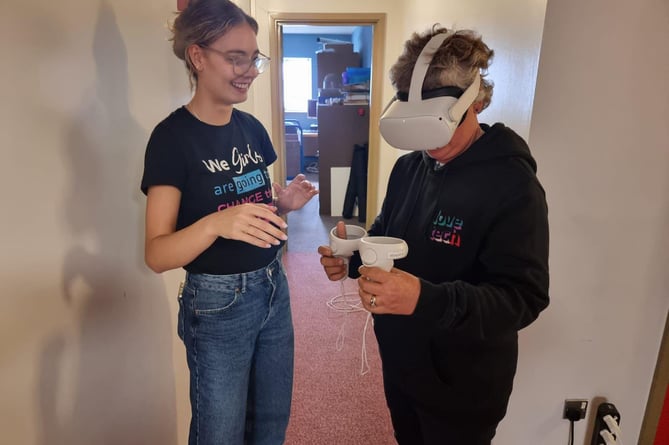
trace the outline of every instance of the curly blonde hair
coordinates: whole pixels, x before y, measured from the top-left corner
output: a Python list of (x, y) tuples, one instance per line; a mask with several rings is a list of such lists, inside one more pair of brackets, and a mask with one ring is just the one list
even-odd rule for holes
[(431, 29), (421, 33), (413, 33), (410, 39), (405, 42), (403, 52), (390, 70), (390, 79), (396, 90), (405, 93), (409, 91), (413, 69), (420, 53), (430, 39), (434, 36), (441, 33), (451, 33), (437, 50), (434, 55), (426, 74), (422, 89), (429, 90), (447, 86), (455, 86), (465, 90), (473, 81), (477, 72), (481, 74), (481, 86), (476, 100), (482, 103), (483, 110), (491, 103), (493, 88), (493, 83), (484, 77), (495, 53), (483, 41), (479, 34), (471, 30), (449, 30), (435, 23)]

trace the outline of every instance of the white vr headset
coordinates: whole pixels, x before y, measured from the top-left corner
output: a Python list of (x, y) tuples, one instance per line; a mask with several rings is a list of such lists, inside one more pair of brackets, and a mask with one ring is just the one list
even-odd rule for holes
[(478, 71), (473, 82), (464, 92), (456, 87), (446, 87), (431, 91), (422, 91), (422, 86), (428, 69), (434, 54), (444, 41), (452, 33), (441, 33), (432, 37), (422, 50), (413, 69), (408, 96), (408, 100), (402, 100), (400, 93), (390, 102), (382, 114), (379, 125), (381, 134), (386, 141), (395, 148), (407, 150), (431, 150), (445, 146), (450, 140), (466, 112), (478, 95), (480, 87), (480, 75)]

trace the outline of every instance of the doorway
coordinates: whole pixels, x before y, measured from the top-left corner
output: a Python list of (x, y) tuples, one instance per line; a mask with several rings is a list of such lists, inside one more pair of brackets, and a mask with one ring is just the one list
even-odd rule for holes
[[(367, 216), (362, 224), (368, 227), (377, 213), (379, 133), (373, 130), (381, 112), (381, 87), (383, 79), (383, 61), (385, 34), (385, 14), (359, 13), (354, 14), (300, 13), (276, 13), (270, 15), (270, 50), (272, 55), (271, 86), (272, 126), (273, 142), (279, 156), (279, 162), (274, 171), (275, 181), (284, 184), (295, 175), (295, 157), (291, 150), (295, 147), (287, 146), (286, 121), (300, 121), (295, 117), (306, 117), (286, 112), (284, 92), (284, 44), (287, 36), (291, 33), (307, 33), (313, 35), (314, 41), (321, 36), (347, 32), (352, 29), (371, 28), (371, 47), (367, 56), (369, 69), (369, 102), (357, 112), (366, 113), (369, 123), (365, 131), (367, 146), (368, 160), (365, 209), (361, 212)], [(330, 208), (328, 200), (327, 212), (319, 215), (317, 202), (315, 212), (320, 221), (294, 221), (308, 212), (297, 211), (290, 214), (289, 228), (294, 227), (308, 228), (300, 231), (314, 237), (314, 230), (319, 229), (318, 241), (327, 240), (327, 231), (342, 216), (331, 216)], [(319, 161), (314, 169), (314, 157), (308, 157), (300, 163), (302, 172), (310, 179), (327, 177), (327, 192), (330, 193), (330, 168)], [(308, 137), (314, 137), (315, 120), (306, 122), (302, 119), (298, 124)], [(289, 250), (295, 249), (295, 237), (289, 235)], [(323, 87), (317, 84), (323, 81), (314, 75), (314, 89)], [(314, 205), (310, 203), (309, 219), (313, 217)], [(335, 187), (335, 193), (341, 193), (341, 183)], [(327, 168), (327, 171), (318, 173), (321, 168)], [(313, 110), (302, 115), (313, 115)], [(337, 39), (323, 38), (329, 42)], [(322, 195), (314, 200), (320, 200)], [(304, 167), (311, 167), (308, 171)], [(323, 188), (319, 182), (319, 188)]]

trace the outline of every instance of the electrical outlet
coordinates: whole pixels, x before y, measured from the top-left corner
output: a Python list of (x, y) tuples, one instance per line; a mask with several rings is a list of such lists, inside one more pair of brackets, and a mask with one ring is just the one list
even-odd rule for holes
[(585, 418), (586, 413), (587, 409), (588, 401), (583, 399), (566, 399), (564, 405), (563, 418), (572, 421), (577, 421)]
[(600, 431), (605, 430), (612, 433), (612, 432), (606, 423), (604, 419), (605, 416), (610, 415), (620, 426), (620, 414), (614, 404), (605, 402), (599, 405), (596, 416), (592, 436), (591, 445), (606, 445), (605, 439), (601, 436)]

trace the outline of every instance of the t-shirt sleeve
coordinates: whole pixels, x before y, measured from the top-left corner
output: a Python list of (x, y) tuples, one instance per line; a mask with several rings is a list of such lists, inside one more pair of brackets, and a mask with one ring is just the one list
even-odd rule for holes
[(277, 155), (274, 148), (270, 138), (265, 128), (261, 125), (262, 131), (262, 146), (263, 156), (265, 160), (265, 164), (268, 166), (274, 163), (277, 159)]
[(179, 148), (178, 141), (165, 125), (158, 125), (152, 133), (148, 142), (145, 155), (144, 167), (144, 171), (141, 183), (141, 191), (147, 195), (149, 187), (156, 185), (168, 185), (173, 186), (183, 191), (187, 176), (186, 163), (183, 153)]

